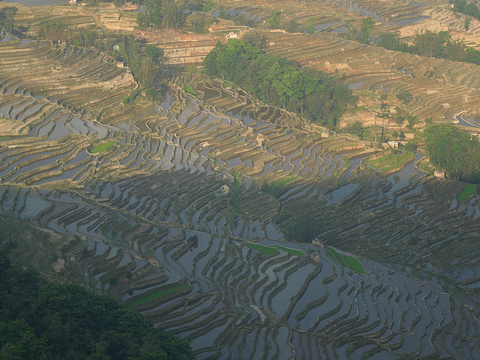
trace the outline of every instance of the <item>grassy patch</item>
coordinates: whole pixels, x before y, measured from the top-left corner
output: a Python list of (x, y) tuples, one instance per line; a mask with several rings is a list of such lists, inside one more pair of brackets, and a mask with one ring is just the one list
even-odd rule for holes
[(296, 176), (296, 177), (278, 180), (273, 182), (271, 186), (265, 185), (262, 187), (262, 191), (263, 191), (268, 194), (274, 196), (288, 183), (298, 178), (298, 176)]
[(274, 248), (252, 243), (247, 243), (247, 247), (248, 246), (253, 249), (261, 252), (264, 254), (269, 256), (277, 254), (278, 250)]
[(147, 296), (137, 300), (128, 305), (129, 308), (137, 307), (138, 306), (152, 302), (166, 295), (185, 288), (189, 286), (189, 284), (188, 280), (185, 280), (185, 282), (178, 286), (153, 293)]
[(272, 246), (277, 249), (279, 249), (285, 251), (290, 254), (298, 256), (304, 256), (305, 254), (304, 252), (296, 249), (288, 248), (283, 246), (277, 245)]
[(197, 95), (196, 91), (189, 85), (187, 85), (185, 89), (186, 92), (193, 95)]
[(106, 150), (115, 144), (115, 140), (114, 142), (113, 140), (106, 143), (98, 145), (93, 148), (92, 147), (91, 153), (93, 154), (102, 152)]
[(224, 86), (225, 88), (229, 88), (233, 86), (234, 84), (234, 83), (227, 80), (224, 81)]
[(238, 178), (237, 175), (239, 174), (238, 172), (234, 172), (234, 180), (235, 184), (232, 189), (233, 190), (237, 189), (241, 184), (241, 182)]
[(462, 191), (458, 196), (458, 202), (462, 203), (466, 201), (468, 197), (476, 193), (476, 185), (474, 184), (466, 184), (466, 185)]
[(11, 136), (0, 136), (0, 141), (4, 141), (9, 140), (14, 138)]
[(354, 257), (341, 254), (339, 252), (332, 248), (328, 247), (327, 249), (326, 247), (326, 253), (336, 262), (340, 265), (352, 270), (359, 274), (361, 274), (366, 273), (363, 268), (359, 261)]
[(368, 162), (369, 165), (379, 171), (384, 172), (404, 166), (407, 162), (411, 161), (415, 154), (411, 151), (399, 150), (399, 153), (390, 152), (379, 158)]

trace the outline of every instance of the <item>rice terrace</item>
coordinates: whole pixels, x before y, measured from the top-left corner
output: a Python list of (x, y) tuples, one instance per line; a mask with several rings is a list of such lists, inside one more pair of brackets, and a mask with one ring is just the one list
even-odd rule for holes
[[(76, 284), (120, 303), (190, 344), (188, 355), (177, 353), (177, 359), (480, 359), (480, 121), (480, 12), (475, 2), (438, 0), (412, 1), (357, 0), (187, 1), (164, 0), (124, 1), (3, 0), (0, 5), (0, 238), (13, 264), (36, 271), (45, 282)], [(138, 355), (112, 355), (113, 340), (89, 345), (89, 354), (101, 358), (167, 359), (144, 349)], [(0, 354), (8, 353), (7, 318), (15, 312), (2, 307), (0, 314)], [(45, 351), (56, 354), (51, 332), (34, 335), (46, 343)]]

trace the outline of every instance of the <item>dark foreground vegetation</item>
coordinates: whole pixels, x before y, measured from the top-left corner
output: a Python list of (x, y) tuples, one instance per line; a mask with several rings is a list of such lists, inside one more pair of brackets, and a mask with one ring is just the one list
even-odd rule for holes
[(208, 75), (223, 78), (234, 82), (257, 98), (271, 105), (282, 107), (316, 123), (333, 128), (337, 125), (349, 105), (355, 103), (356, 99), (349, 88), (336, 78), (310, 68), (301, 68), (297, 63), (275, 56), (269, 56), (249, 42), (235, 39), (231, 39), (226, 45), (219, 42), (204, 60), (205, 70)]
[(122, 359), (166, 360), (177, 359), (193, 359), (189, 343), (160, 328), (153, 327), (152, 323), (141, 315), (125, 308), (109, 298), (99, 296), (76, 285), (62, 285), (43, 281), (35, 271), (18, 269), (11, 262), (6, 251), (3, 248), (0, 252), (0, 359), (9, 360), (24, 359), (87, 359), (91, 360)]
[(476, 137), (453, 126), (448, 126), (437, 124), (426, 127), (424, 131), (424, 135), (426, 146), (431, 162), (436, 166), (444, 170), (450, 178), (471, 183), (480, 183), (480, 143)]

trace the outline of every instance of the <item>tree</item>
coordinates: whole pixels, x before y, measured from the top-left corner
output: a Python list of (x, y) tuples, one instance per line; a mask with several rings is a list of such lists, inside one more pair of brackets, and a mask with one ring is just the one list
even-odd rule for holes
[(407, 104), (413, 100), (413, 96), (409, 91), (404, 89), (400, 89), (396, 96), (397, 99), (401, 101), (402, 101), (403, 104)]
[(150, 61), (155, 64), (157, 64), (160, 62), (164, 55), (163, 50), (160, 49), (153, 45), (148, 45), (146, 46), (145, 47), (145, 54)]
[(285, 30), (286, 29), (287, 32), (292, 33), (297, 32), (299, 29), (299, 24), (296, 20), (292, 19), (287, 23)]
[(12, 7), (8, 6), (10, 7), (5, 7), (0, 10), (0, 26), (3, 26), (7, 32), (12, 33), (14, 29), (14, 16), (17, 11), (17, 7)]
[(465, 31), (468, 31), (470, 26), (471, 20), (472, 19), (468, 16), (465, 16), (464, 25)]
[(370, 42), (370, 35), (375, 26), (375, 23), (373, 19), (369, 18), (364, 18), (363, 20), (362, 18), (361, 35), (360, 42), (364, 44), (369, 44)]
[(67, 25), (61, 19), (57, 18), (43, 23), (40, 25), (39, 36), (41, 38), (53, 41), (64, 40), (66, 36)]
[(445, 52), (446, 58), (455, 61), (465, 61), (467, 54), (467, 47), (464, 43), (463, 39), (460, 40), (450, 41), (446, 43), (445, 48)]
[(453, 126), (435, 124), (429, 126), (425, 129), (423, 134), (429, 156), (432, 163), (447, 172), (448, 176), (454, 179), (475, 183), (480, 183), (480, 144), (476, 137), (471, 137), (468, 133)]
[(412, 39), (415, 49), (418, 54), (422, 56), (433, 57), (439, 58), (443, 55), (443, 51), (444, 37), (441, 37), (440, 35), (427, 30), (426, 32), (420, 34), (416, 34)]
[(179, 338), (159, 327), (155, 328), (152, 323), (141, 315), (120, 305), (114, 299), (99, 296), (76, 285), (62, 285), (43, 281), (37, 274), (14, 267), (11, 263), (6, 251), (2, 249), (0, 253), (0, 313), (3, 317), (0, 321), (0, 359), (12, 360), (89, 359), (103, 360), (110, 359), (126, 360), (135, 359), (172, 359), (187, 360), (192, 358), (190, 345), (184, 340)]
[(379, 42), (379, 46), (383, 47), (388, 50), (397, 50), (398, 47), (400, 42), (398, 38), (392, 33), (385, 33), (380, 36)]
[(274, 11), (273, 16), (268, 20), (268, 24), (269, 28), (274, 29), (279, 29), (281, 25), (282, 15), (283, 14), (279, 11)]
[(307, 19), (304, 24), (304, 28), (303, 31), (309, 34), (311, 34), (315, 33), (316, 30), (315, 25), (317, 24), (318, 20), (316, 17), (312, 17), (308, 19)]

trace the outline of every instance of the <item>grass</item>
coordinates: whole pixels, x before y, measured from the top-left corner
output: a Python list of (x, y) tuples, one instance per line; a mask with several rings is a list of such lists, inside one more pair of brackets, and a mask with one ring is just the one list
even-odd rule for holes
[(278, 250), (274, 248), (252, 243), (247, 243), (247, 247), (248, 246), (253, 249), (261, 252), (266, 255), (271, 256), (277, 254)]
[(457, 198), (459, 203), (462, 203), (466, 201), (468, 197), (476, 193), (476, 185), (474, 184), (466, 184), (466, 185), (462, 191), (458, 196)]
[(233, 86), (234, 84), (235, 83), (225, 80), (224, 82), (224, 86), (227, 88), (229, 88)]
[(112, 140), (112, 141), (98, 145), (93, 148), (92, 147), (91, 153), (94, 154), (102, 152), (106, 150), (115, 144), (115, 141)]
[(190, 285), (187, 279), (181, 285), (171, 288), (159, 291), (137, 300), (128, 305), (129, 308), (137, 307), (138, 306), (152, 302), (166, 295), (185, 288), (189, 286)]
[(189, 85), (187, 85), (185, 89), (186, 92), (193, 95), (197, 95), (196, 91)]
[(232, 189), (233, 190), (237, 189), (241, 184), (241, 181), (238, 179), (237, 174), (238, 176), (239, 172), (234, 172), (234, 180), (235, 184)]
[(352, 270), (361, 275), (361, 274), (366, 273), (363, 268), (359, 261), (355, 257), (341, 254), (333, 248), (327, 247), (326, 249), (326, 253), (336, 262), (340, 265)]
[(298, 176), (296, 176), (296, 177), (278, 180), (273, 182), (271, 186), (266, 185), (262, 187), (262, 191), (263, 191), (268, 194), (274, 196), (278, 193), (280, 189), (288, 183), (298, 178)]
[(277, 245), (274, 246), (274, 248), (285, 251), (290, 254), (298, 256), (304, 256), (305, 254), (304, 252), (296, 249), (288, 248), (283, 246)]
[(296, 249), (289, 248), (282, 246), (278, 245), (270, 246), (265, 246), (257, 244), (251, 243), (247, 243), (247, 245), (251, 248), (261, 252), (264, 254), (269, 256), (277, 254), (277, 250), (282, 250), (292, 255), (299, 256), (304, 256), (305, 254), (304, 252)]
[(409, 161), (414, 157), (414, 153), (410, 151), (400, 150), (400, 154), (393, 153), (389, 153), (377, 159), (368, 162), (369, 165), (379, 171), (384, 172), (401, 167), (402, 166)]

